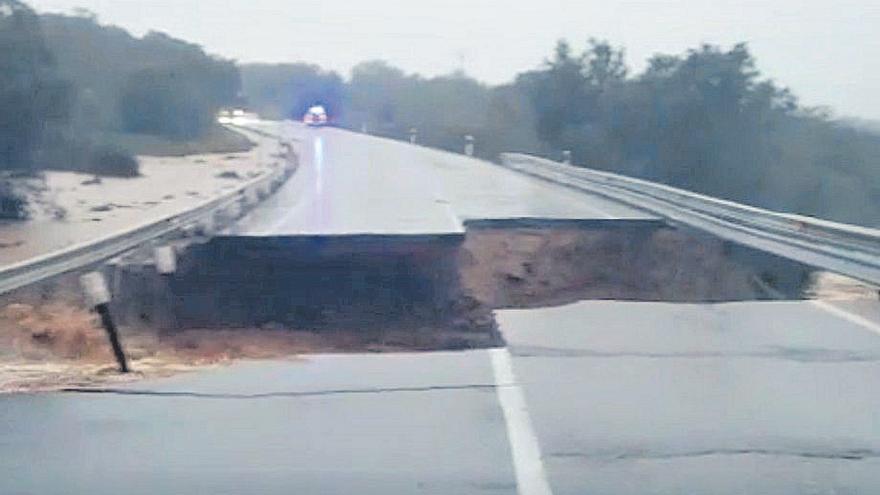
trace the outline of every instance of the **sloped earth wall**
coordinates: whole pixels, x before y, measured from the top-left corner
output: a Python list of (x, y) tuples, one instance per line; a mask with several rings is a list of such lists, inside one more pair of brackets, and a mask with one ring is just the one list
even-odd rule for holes
[(656, 221), (562, 221), (513, 220), (470, 222), (465, 236), (363, 236), (270, 238), (219, 238), (183, 252), (178, 273), (164, 281), (147, 267), (123, 268), (117, 307), (128, 323), (160, 327), (164, 329), (265, 327), (319, 330), (330, 328), (397, 329), (427, 326), (491, 335), (495, 327), (490, 313), (497, 308), (524, 308), (557, 305), (585, 299), (606, 299), (687, 302), (710, 302), (759, 299), (774, 296), (800, 297), (812, 271), (808, 267), (691, 231), (676, 229)]
[[(493, 309), (553, 306), (586, 299), (615, 299), (641, 301), (704, 302), (803, 297), (814, 293), (812, 268), (657, 221), (598, 221), (492, 220), (468, 222), (466, 235), (430, 236), (365, 236), (274, 238), (220, 238), (179, 248), (178, 272), (167, 277), (157, 274), (146, 253), (104, 268), (115, 297), (110, 309), (121, 324), (123, 343), (139, 376), (159, 376), (243, 358), (280, 358), (313, 352), (372, 352), (480, 348), (502, 345), (493, 316)], [(0, 391), (44, 389), (95, 384), (118, 379), (103, 330), (79, 293), (77, 272), (0, 297)], [(860, 292), (877, 295), (874, 288)]]

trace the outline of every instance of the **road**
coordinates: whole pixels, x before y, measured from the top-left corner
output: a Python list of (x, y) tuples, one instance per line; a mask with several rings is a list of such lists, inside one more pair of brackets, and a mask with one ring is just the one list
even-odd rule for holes
[(880, 376), (880, 324), (848, 321), (808, 301), (731, 303), (710, 305), (591, 301), (558, 308), (501, 311), (498, 318), (508, 343), (541, 448), (546, 471), (555, 494), (730, 493), (794, 494), (815, 493), (875, 493), (880, 483), (880, 424), (875, 417), (880, 400), (875, 392)]
[[(219, 371), (189, 375), (131, 388), (147, 395), (109, 395), (57, 394), (0, 398), (0, 492), (7, 494), (230, 494), (350, 493), (367, 494), (418, 493), (448, 494), (513, 493), (514, 479), (500, 407), (495, 400), (491, 368), (483, 350), (465, 353), (418, 355), (318, 356), (290, 362), (244, 363)], [(188, 392), (189, 396), (150, 396), (148, 391), (167, 393)]]
[(248, 215), (232, 233), (237, 236), (386, 234), (398, 235), (463, 233), (462, 222), (472, 219), (541, 218), (588, 219), (641, 219), (651, 217), (645, 213), (595, 196), (589, 196), (555, 185), (529, 178), (486, 162), (450, 153), (330, 128), (310, 129), (297, 124), (267, 124), (267, 131), (284, 134), (300, 141), (300, 169), (279, 192)]
[(774, 302), (703, 305), (591, 301), (558, 308), (500, 311), (499, 322), (509, 349), (453, 353), (313, 356), (291, 361), (245, 362), (231, 367), (138, 384), (104, 394), (68, 393), (0, 397), (0, 489), (9, 494), (298, 493), (516, 493), (517, 480), (527, 494), (834, 493), (873, 493), (880, 484), (880, 424), (875, 420), (880, 401), (876, 391), (880, 370), (880, 328), (856, 324), (806, 302)]
[[(0, 494), (116, 494), (195, 493), (228, 494), (348, 493), (663, 494), (699, 493), (732, 494), (876, 493), (880, 483), (880, 395), (880, 317), (876, 302), (773, 301), (706, 304), (586, 301), (558, 307), (498, 311), (496, 317), (507, 346), (499, 349), (417, 354), (319, 355), (284, 361), (251, 362), (108, 390), (0, 396)], [(460, 233), (466, 220), (488, 218), (641, 219), (645, 214), (596, 197), (585, 196), (464, 157), (331, 129), (313, 131), (293, 126), (287, 128), (308, 150), (299, 173), (279, 193), (249, 216), (233, 233), (248, 236)]]

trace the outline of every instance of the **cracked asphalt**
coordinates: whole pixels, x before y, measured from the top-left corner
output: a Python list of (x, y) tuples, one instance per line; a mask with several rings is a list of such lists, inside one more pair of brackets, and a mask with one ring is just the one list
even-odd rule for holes
[(486, 351), (455, 353), (372, 355), (327, 355), (292, 361), (244, 362), (226, 369), (137, 384), (115, 393), (67, 393), (0, 397), (0, 494), (233, 494), (348, 493), (371, 494), (412, 493), (515, 493), (515, 483), (502, 416)]
[(554, 494), (661, 494), (700, 493), (734, 494), (875, 493), (880, 483), (880, 395), (875, 393), (880, 377), (880, 337), (869, 329), (827, 312), (809, 302), (751, 302), (716, 304), (685, 304), (591, 301), (554, 308), (498, 311), (498, 320), (508, 344), (515, 382), (506, 382), (493, 371), (491, 350), (407, 354), (321, 355), (294, 360), (243, 362), (230, 367), (108, 389), (72, 390), (61, 393), (0, 396), (0, 494), (115, 494), (196, 493), (229, 494), (336, 493), (517, 493), (517, 448), (499, 390), (521, 388), (548, 486)]
[(880, 424), (877, 420), (880, 398), (875, 391), (880, 380), (880, 337), (871, 329), (840, 318), (807, 301), (704, 304), (591, 301), (556, 308), (500, 311), (498, 318), (514, 360), (514, 367), (526, 397), (548, 478), (555, 494), (669, 494), (692, 493), (739, 494), (876, 493), (880, 483)]

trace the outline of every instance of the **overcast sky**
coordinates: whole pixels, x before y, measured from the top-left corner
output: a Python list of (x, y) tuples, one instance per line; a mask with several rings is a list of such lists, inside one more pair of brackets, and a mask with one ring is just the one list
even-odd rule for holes
[(828, 105), (839, 115), (880, 119), (880, 0), (652, 0), (630, 1), (594, 0), (85, 0), (25, 0), (39, 10), (67, 12), (74, 7), (84, 7), (97, 13), (101, 22), (120, 25), (139, 35), (154, 29), (204, 45), (208, 51), (245, 62), (257, 61), (272, 62), (310, 61), (346, 74), (359, 61), (382, 58), (408, 71), (429, 75), (447, 73), (463, 65), (467, 73), (489, 83), (508, 82), (516, 72), (536, 67), (551, 51), (556, 39), (566, 37), (575, 45), (583, 45), (590, 36), (607, 39), (626, 48), (630, 66), (639, 71), (648, 57), (657, 52), (678, 53), (706, 41), (727, 46), (741, 40), (749, 43), (762, 71), (795, 91), (807, 105)]

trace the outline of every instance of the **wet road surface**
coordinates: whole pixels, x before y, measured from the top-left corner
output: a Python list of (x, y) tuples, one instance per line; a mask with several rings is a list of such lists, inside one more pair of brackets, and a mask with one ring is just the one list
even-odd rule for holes
[(550, 484), (555, 494), (662, 494), (695, 493), (736, 494), (875, 493), (880, 485), (880, 396), (875, 392), (880, 379), (880, 338), (873, 329), (847, 321), (808, 302), (760, 302), (705, 305), (592, 301), (557, 308), (501, 311), (497, 317), (513, 357), (513, 365), (524, 390)]
[(300, 167), (295, 176), (279, 191), (239, 223), (233, 234), (240, 236), (330, 235), (365, 234), (454, 234), (463, 232), (462, 222), (472, 219), (533, 218), (570, 219), (649, 219), (649, 214), (594, 196), (590, 196), (513, 172), (492, 164), (460, 155), (332, 128), (310, 129), (294, 123), (264, 124), (268, 130), (299, 139)]
[(0, 493), (7, 494), (233, 494), (349, 493), (386, 495), (399, 493), (458, 494), (516, 493), (501, 409), (497, 403), (490, 364), (485, 351), (454, 353), (343, 356), (316, 356), (288, 362), (241, 363), (226, 369), (183, 376), (127, 388), (142, 395), (67, 393), (0, 397)]
[(221, 494), (328, 493), (509, 493), (540, 494), (732, 494), (875, 493), (880, 483), (880, 396), (875, 392), (880, 378), (880, 329), (856, 324), (806, 301), (711, 304), (682, 304), (591, 301), (554, 308), (499, 311), (498, 320), (509, 347), (501, 350), (407, 354), (325, 355), (287, 361), (245, 362), (226, 368), (131, 385), (103, 392), (0, 396), (0, 494), (204, 493)]

